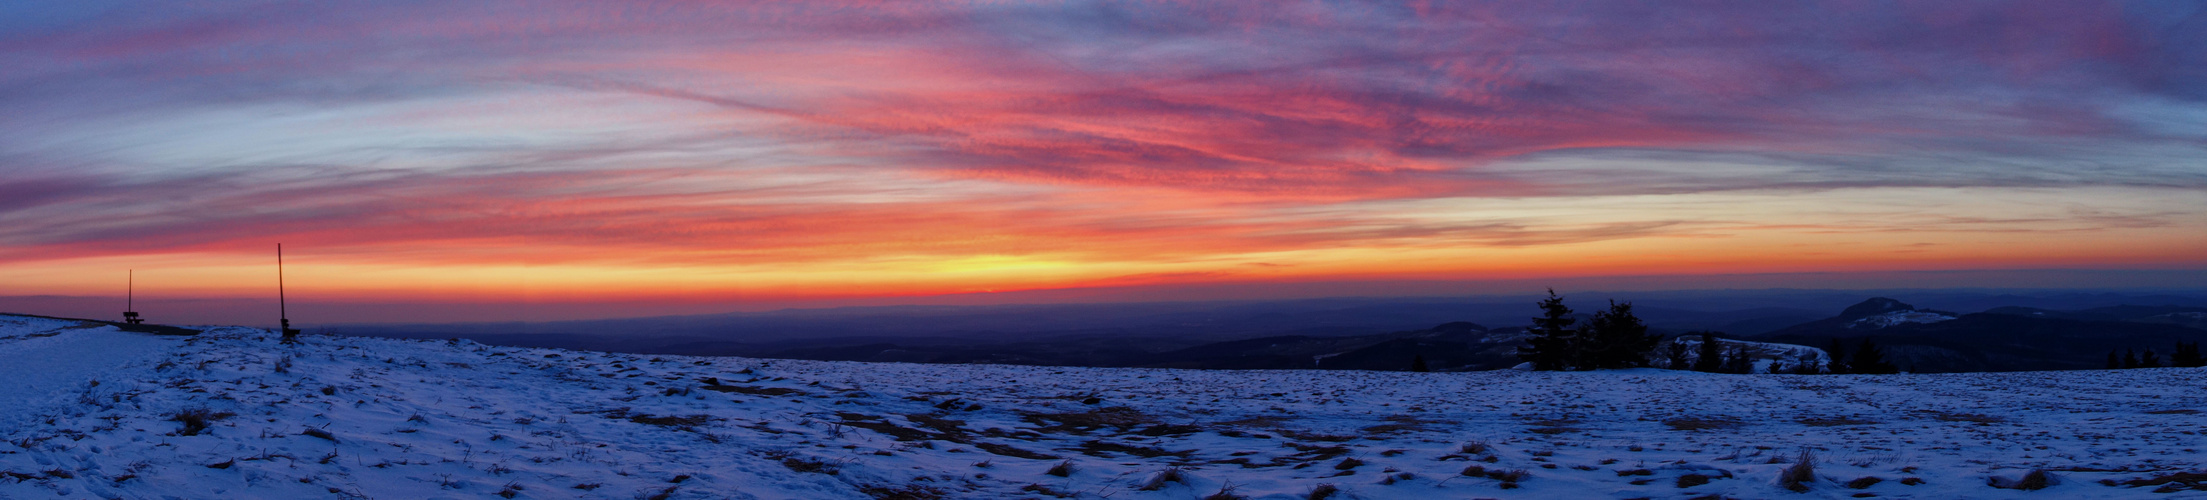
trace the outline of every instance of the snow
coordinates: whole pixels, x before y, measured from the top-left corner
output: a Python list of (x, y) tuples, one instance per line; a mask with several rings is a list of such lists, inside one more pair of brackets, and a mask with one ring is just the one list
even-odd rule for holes
[(1874, 315), (1857, 319), (1848, 323), (1847, 328), (1854, 329), (1880, 329), (1908, 323), (1932, 323), (1953, 320), (1955, 316), (1935, 312), (1909, 310), (1911, 311), (1898, 311)]
[(0, 428), (19, 428), (34, 416), (27, 411), (66, 402), (81, 389), (80, 385), (96, 378), (98, 374), (157, 354), (174, 344), (176, 340), (122, 332), (111, 326), (66, 320), (17, 316), (0, 316), (0, 359), (6, 362), (7, 383), (0, 385)]
[[(0, 498), (929, 498), (1040, 498), (1187, 499), (1227, 490), (1252, 498), (1304, 498), (1318, 484), (1334, 484), (1345, 498), (1850, 498), (1859, 493), (1899, 498), (2201, 498), (2207, 490), (2167, 494), (2097, 483), (2201, 470), (2207, 418), (2192, 409), (2207, 407), (2206, 369), (1870, 376), (1720, 375), (1648, 369), (1594, 372), (1492, 372), (1219, 371), (829, 362), (613, 354), (430, 341), (311, 336), (286, 347), (261, 329), (217, 328), (186, 340), (44, 325), (0, 329), (0, 353), (76, 355), (44, 363), (9, 357), (0, 377), (28, 377), (44, 388), (7, 411), (37, 419), (0, 428)], [(1805, 494), (1783, 490), (1775, 478), (1802, 449), (1814, 450), (1816, 479)], [(2053, 471), (2059, 483), (2037, 493), (1993, 488), (2037, 468)], [(170, 416), (190, 408), (233, 414), (190, 436)], [(1515, 482), (1459, 474), (1473, 466), (1528, 475)], [(1137, 487), (1175, 467), (1186, 477), (1145, 492)], [(1864, 476), (1885, 480), (1858, 491), (1842, 484)], [(1689, 473), (1716, 478), (1706, 484), (1677, 487)], [(1064, 477), (1046, 472), (1063, 461), (1074, 466)]]

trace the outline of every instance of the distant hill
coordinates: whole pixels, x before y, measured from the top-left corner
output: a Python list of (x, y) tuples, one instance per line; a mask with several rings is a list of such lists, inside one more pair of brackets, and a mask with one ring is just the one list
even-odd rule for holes
[(1343, 337), (1282, 336), (1214, 343), (1156, 354), (1150, 361), (1133, 366), (1184, 368), (1281, 369), (1408, 370), (1414, 358), (1422, 356), (1431, 368), (1441, 371), (1478, 370), (1504, 368), (1518, 364), (1513, 352), (1525, 336), (1522, 328), (1490, 329), (1470, 322), (1452, 322), (1426, 329), (1371, 335)]
[(2207, 330), (2185, 326), (2199, 308), (2116, 306), (2074, 311), (2059, 311), (2019, 307), (2002, 307), (1975, 314), (1960, 314), (1922, 309), (1881, 296), (1850, 307), (1834, 317), (1801, 324), (1754, 336), (1755, 340), (1825, 347), (1837, 338), (1851, 346), (1867, 337), (1886, 349), (1887, 359), (1906, 370), (1923, 372), (1998, 371), (2093, 369), (2104, 367), (2107, 352), (2118, 349), (2153, 350), (2166, 353), (2177, 343), (2207, 340)]
[(845, 361), (1012, 364), (1215, 369), (1319, 369), (1400, 371), (1409, 369), (1413, 358), (1422, 356), (1433, 369), (1443, 371), (1498, 369), (1518, 364), (1513, 352), (1525, 336), (1521, 328), (1493, 329), (1467, 322), (1452, 322), (1430, 328), (1381, 334), (1345, 336), (1285, 335), (1205, 343), (1160, 349), (1146, 338), (1134, 343), (1123, 337), (1084, 337), (1045, 339), (1015, 343), (971, 343), (948, 339), (932, 343), (917, 339), (800, 348), (774, 352), (770, 357)]
[(2037, 308), (2012, 306), (1989, 309), (1985, 313), (2091, 321), (2111, 321), (2160, 324), (2169, 324), (2194, 328), (2207, 329), (2207, 307), (2122, 305), (2070, 311), (2062, 311)]

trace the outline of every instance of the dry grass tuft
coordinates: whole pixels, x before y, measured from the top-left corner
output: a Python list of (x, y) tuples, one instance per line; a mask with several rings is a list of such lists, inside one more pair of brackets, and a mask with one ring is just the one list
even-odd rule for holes
[(1071, 460), (1065, 460), (1055, 465), (1046, 471), (1046, 474), (1059, 477), (1069, 477), (1077, 468)]
[(1796, 492), (1806, 492), (1810, 489), (1809, 485), (1816, 480), (1814, 466), (1815, 458), (1811, 450), (1803, 449), (1795, 463), (1781, 471), (1779, 479), (1780, 485), (1788, 490)]
[(1064, 430), (1086, 431), (1109, 427), (1126, 430), (1143, 425), (1157, 423), (1155, 419), (1131, 407), (1115, 406), (1080, 412), (1050, 413), (1031, 413), (1023, 415), (1023, 419), (1039, 425), (1055, 424), (1038, 430), (1045, 432)]
[(2058, 479), (2044, 469), (2033, 469), (2017, 480), (2009, 480), (2005, 478), (1997, 477), (1990, 478), (1987, 483), (1995, 488), (2031, 491), (2044, 489), (2057, 483)]
[(1203, 500), (1247, 500), (1248, 497), (1234, 493), (1236, 486), (1229, 483), (1222, 486), (1220, 490), (1214, 494), (1203, 497)]
[(1178, 483), (1185, 484), (1187, 480), (1186, 473), (1178, 467), (1172, 467), (1163, 470), (1153, 475), (1137, 489), (1141, 491), (1154, 491), (1162, 489), (1169, 483)]
[(212, 422), (234, 417), (235, 413), (227, 412), (216, 412), (203, 408), (195, 408), (177, 412), (171, 415), (169, 420), (180, 423), (181, 427), (175, 434), (181, 436), (195, 436), (199, 435), (208, 429)]

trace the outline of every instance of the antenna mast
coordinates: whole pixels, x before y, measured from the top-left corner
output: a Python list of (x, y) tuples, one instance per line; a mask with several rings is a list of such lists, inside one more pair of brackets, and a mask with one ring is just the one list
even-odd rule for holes
[(141, 324), (143, 320), (138, 313), (134, 311), (134, 269), (127, 271), (126, 277), (126, 311), (122, 314), (124, 315), (126, 324)]
[(277, 256), (279, 276), (279, 309), (282, 340), (285, 344), (295, 342), (300, 331), (292, 328), (289, 323), (284, 289), (283, 268), (280, 243), (277, 243)]

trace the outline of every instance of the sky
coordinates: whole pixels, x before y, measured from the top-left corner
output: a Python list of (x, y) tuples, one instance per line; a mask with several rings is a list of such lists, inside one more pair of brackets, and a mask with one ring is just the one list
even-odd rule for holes
[(352, 321), (404, 321), (423, 304), (477, 304), (476, 318), (615, 316), (855, 301), (881, 303), (1057, 290), (1180, 290), (1175, 299), (1247, 299), (1273, 287), (1325, 295), (1328, 283), (1578, 281), (1622, 277), (1745, 286), (1895, 285), (1843, 277), (1954, 273), (2021, 285), (2057, 271), (2062, 286), (2130, 286), (2207, 269), (2207, 4), (2192, 2), (854, 2), (8, 2), (0, 17), (0, 296), (106, 305), (121, 296), (129, 269), (147, 300), (257, 300), (274, 292), (274, 247), (282, 243), (293, 306), (348, 304)]

